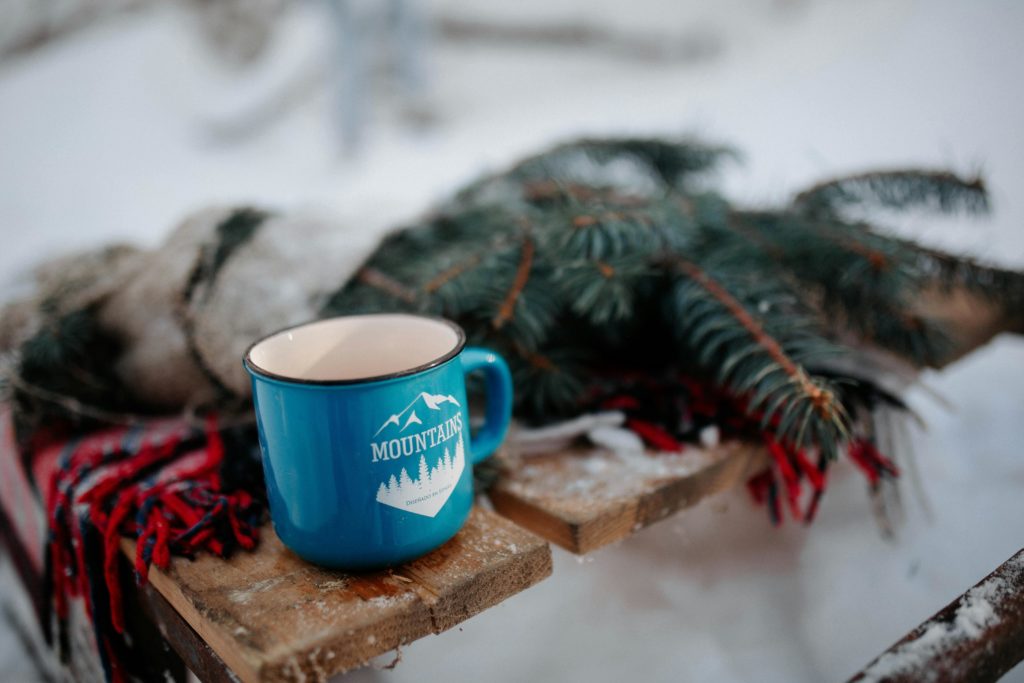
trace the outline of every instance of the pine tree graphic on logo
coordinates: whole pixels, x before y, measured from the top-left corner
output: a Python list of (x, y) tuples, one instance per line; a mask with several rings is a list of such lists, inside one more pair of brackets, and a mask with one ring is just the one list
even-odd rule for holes
[(446, 503), (462, 475), (465, 465), (465, 459), (463, 442), (461, 434), (457, 439), (454, 458), (447, 446), (433, 467), (428, 467), (426, 456), (420, 455), (418, 476), (413, 480), (404, 467), (397, 478), (392, 474), (388, 482), (380, 484), (376, 497), (377, 502), (399, 509), (430, 517), (434, 517)]

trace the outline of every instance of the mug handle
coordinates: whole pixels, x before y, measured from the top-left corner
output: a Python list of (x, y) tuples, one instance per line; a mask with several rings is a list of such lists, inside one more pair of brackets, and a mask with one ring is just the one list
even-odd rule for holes
[(489, 457), (499, 447), (507, 432), (511, 418), (513, 393), (511, 374), (505, 361), (495, 352), (479, 347), (466, 347), (460, 356), (464, 373), (480, 370), (484, 372), (486, 391), (486, 413), (484, 425), (471, 440), (470, 446), (471, 462), (475, 464)]

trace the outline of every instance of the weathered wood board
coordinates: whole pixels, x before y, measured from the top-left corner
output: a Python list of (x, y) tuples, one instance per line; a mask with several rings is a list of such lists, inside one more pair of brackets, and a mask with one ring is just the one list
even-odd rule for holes
[[(475, 507), (467, 523), (455, 538), (431, 554), (393, 570), (359, 574), (328, 570), (306, 563), (284, 547), (269, 525), (263, 529), (259, 548), (253, 553), (238, 553), (226, 561), (206, 554), (194, 560), (174, 558), (168, 571), (150, 570), (150, 583), (242, 681), (283, 681), (318, 680), (363, 665), (376, 656), (424, 636), (445, 630), (548, 577), (552, 568), (549, 544), (492, 512)], [(124, 550), (131, 555), (134, 551), (132, 542), (124, 541)]]
[(949, 336), (954, 350), (941, 367), (948, 365), (986, 344), (1002, 332), (1024, 334), (1024, 312), (1018, 310), (1008, 311), (974, 293), (961, 289), (935, 291), (916, 301), (916, 309), (923, 315), (941, 324)]
[(733, 441), (711, 449), (688, 448), (681, 453), (645, 453), (619, 454), (599, 449), (572, 449), (549, 454), (520, 456), (509, 450), (497, 456), (503, 473), (489, 493), (496, 510), (518, 524), (575, 553), (585, 553), (626, 537), (640, 529), (697, 503), (705, 497), (740, 484), (767, 464), (766, 456), (759, 447)]

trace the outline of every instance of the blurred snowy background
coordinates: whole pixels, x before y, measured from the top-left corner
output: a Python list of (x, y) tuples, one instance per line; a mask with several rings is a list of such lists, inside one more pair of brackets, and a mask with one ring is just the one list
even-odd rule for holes
[[(984, 221), (910, 219), (893, 226), (894, 231), (1024, 268), (1024, 40), (1024, 4), (1013, 0), (978, 2), (887, 0), (724, 0), (701, 4), (676, 0), (521, 0), (515, 3), (413, 2), (134, 0), (0, 0), (0, 282), (9, 294), (34, 262), (54, 254), (117, 239), (153, 245), (186, 213), (211, 203), (239, 202), (320, 213), (376, 231), (416, 214), (467, 180), (563, 138), (585, 134), (695, 134), (737, 146), (747, 158), (722, 177), (730, 196), (751, 203), (782, 201), (795, 189), (834, 173), (906, 165), (928, 165), (983, 172), (992, 190), (994, 214)], [(1024, 545), (1024, 339), (1002, 338), (926, 381), (952, 408), (917, 390), (909, 398), (930, 426), (915, 438), (923, 498), (906, 485), (907, 518), (894, 540), (883, 540), (872, 517), (860, 476), (839, 467), (814, 527), (773, 529), (741, 492), (724, 495), (582, 560), (556, 550), (554, 577), (451, 631), (410, 645), (395, 671), (362, 670), (351, 681), (619, 681), (640, 675), (651, 681), (824, 681), (845, 679)], [(0, 670), (5, 681), (33, 680), (23, 647), (0, 623)], [(252, 23), (241, 25), (233, 12), (247, 7)], [(1020, 666), (1005, 680), (1024, 681)]]

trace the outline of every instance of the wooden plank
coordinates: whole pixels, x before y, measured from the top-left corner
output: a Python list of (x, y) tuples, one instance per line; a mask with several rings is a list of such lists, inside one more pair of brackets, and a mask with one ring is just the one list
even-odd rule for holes
[(760, 448), (739, 442), (731, 442), (709, 450), (689, 448), (681, 453), (646, 453), (618, 454), (599, 449), (572, 449), (549, 454), (521, 456), (508, 449), (497, 456), (502, 474), (489, 493), (495, 509), (518, 524), (575, 553), (585, 553), (628, 536), (637, 530), (693, 505), (708, 496), (739, 484), (764, 467), (767, 461)]
[(1003, 332), (1024, 333), (1024, 313), (1017, 311), (1009, 311), (975, 293), (962, 289), (933, 291), (919, 298), (915, 306), (919, 313), (939, 323), (946, 331), (953, 345), (954, 351), (941, 366), (944, 367), (991, 341), (994, 337)]
[[(328, 676), (360, 666), (374, 657), (429, 634), (441, 632), (547, 577), (551, 571), (551, 550), (545, 542), (494, 513), (476, 507), (460, 534), (433, 553), (395, 569), (358, 575), (316, 567), (300, 559), (284, 547), (269, 525), (263, 529), (259, 547), (252, 553), (240, 552), (226, 561), (205, 554), (194, 560), (174, 558), (168, 571), (151, 570), (150, 582), (241, 681), (276, 681), (325, 680)], [(125, 540), (124, 549), (130, 555), (135, 551), (132, 543)]]
[(1024, 551), (1023, 549), (965, 593), (908, 634), (851, 679), (850, 683), (861, 681), (885, 681), (889, 683), (911, 683), (924, 680), (940, 683), (985, 683), (997, 680), (1024, 659)]

